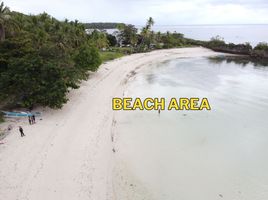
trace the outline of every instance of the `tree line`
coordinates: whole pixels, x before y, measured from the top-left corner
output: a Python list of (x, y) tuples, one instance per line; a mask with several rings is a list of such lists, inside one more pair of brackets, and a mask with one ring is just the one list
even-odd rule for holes
[(66, 96), (69, 90), (74, 88), (78, 88), (81, 81), (86, 79), (89, 71), (96, 71), (101, 62), (99, 52), (95, 45), (86, 34), (84, 25), (77, 21), (70, 21), (66, 20), (62, 22), (45, 13), (37, 15), (26, 15), (17, 12), (13, 12), (1, 2), (0, 7), (0, 103), (0, 107), (20, 106), (30, 108), (35, 105), (48, 106), (52, 108), (59, 108), (68, 101)]
[[(185, 38), (183, 34), (175, 32), (156, 32), (152, 30), (154, 24), (154, 20), (150, 17), (140, 31), (134, 25), (130, 24), (117, 24), (117, 30), (113, 34), (109, 34), (104, 30), (94, 30), (91, 35), (92, 39), (100, 49), (106, 49), (110, 47), (129, 47), (126, 52), (131, 53), (146, 52), (155, 49), (161, 49), (181, 47), (194, 46), (202, 46), (217, 51), (238, 54), (249, 55), (253, 58), (264, 59), (268, 59), (268, 44), (264, 42), (259, 43), (254, 49), (249, 43), (240, 44), (226, 43), (220, 36), (212, 37), (210, 41), (204, 41)], [(123, 48), (125, 52), (127, 48)]]
[(164, 33), (158, 32), (153, 31), (152, 28), (155, 22), (152, 17), (150, 17), (140, 31), (134, 25), (130, 24), (125, 24), (121, 23), (116, 26), (117, 31), (112, 34), (107, 33), (105, 30), (95, 30), (90, 33), (90, 36), (92, 39), (100, 49), (106, 49), (112, 47), (129, 47), (128, 51), (131, 53), (145, 52), (154, 49), (158, 49), (180, 47), (191, 46), (194, 41), (190, 39), (184, 38), (183, 34), (175, 32), (172, 33), (168, 31)]
[(106, 22), (96, 22), (98, 23), (94, 22), (96, 23), (84, 23), (85, 28), (88, 29), (116, 29), (118, 25), (122, 24), (124, 23), (120, 23)]
[(227, 44), (219, 37), (212, 38), (211, 41), (202, 41), (185, 38), (183, 34), (175, 32), (155, 32), (152, 28), (155, 22), (151, 16), (147, 21), (140, 31), (134, 25), (119, 23), (110, 23), (111, 26), (116, 26), (117, 30), (112, 35), (103, 30), (99, 30), (95, 29), (90, 32), (86, 32), (85, 24), (74, 21), (60, 21), (45, 13), (37, 15), (27, 15), (12, 11), (2, 3), (0, 5), (0, 107), (11, 107), (18, 106), (30, 108), (35, 105), (48, 106), (52, 108), (61, 108), (63, 104), (67, 102), (67, 93), (72, 89), (78, 88), (81, 81), (87, 79), (88, 75), (90, 71), (96, 71), (103, 60), (107, 60), (119, 57), (126, 54), (145, 52), (155, 49), (160, 49), (191, 46), (203, 46), (218, 51), (233, 53), (245, 54), (259, 58), (268, 58), (268, 44), (261, 43), (253, 49), (249, 44)]

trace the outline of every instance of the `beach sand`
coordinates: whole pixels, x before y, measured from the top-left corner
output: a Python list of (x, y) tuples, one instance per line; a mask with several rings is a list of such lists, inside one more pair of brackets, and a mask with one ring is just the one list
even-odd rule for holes
[(21, 138), (16, 126), (2, 142), (5, 143), (0, 145), (0, 199), (11, 200), (22, 200), (26, 199), (31, 200), (46, 200), (50, 199), (61, 200), (72, 200), (81, 199), (104, 200), (117, 199), (117, 190), (114, 186), (118, 177), (113, 173), (117, 166), (113, 158), (116, 153), (117, 149), (114, 149), (113, 132), (116, 121), (114, 118), (114, 112), (111, 105), (113, 97), (123, 97), (128, 84), (132, 77), (142, 69), (152, 64), (171, 59), (186, 57), (209, 56), (219, 54), (204, 48), (199, 47), (195, 48), (185, 48), (154, 51), (149, 53), (136, 54), (128, 56), (103, 64), (97, 72), (91, 74), (88, 81), (83, 82), (78, 90), (71, 91), (69, 95), (69, 102), (60, 110), (45, 109), (41, 118), (37, 118), (37, 123), (29, 126), (26, 118), (15, 125), (18, 126), (23, 126), (26, 137)]

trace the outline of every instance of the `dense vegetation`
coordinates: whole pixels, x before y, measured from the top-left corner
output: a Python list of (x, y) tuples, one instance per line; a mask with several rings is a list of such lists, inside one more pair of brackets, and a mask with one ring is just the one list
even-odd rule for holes
[(88, 29), (116, 29), (118, 25), (124, 24), (122, 23), (111, 23), (105, 22), (107, 23), (98, 22), (100, 23), (84, 23), (85, 28)]
[(254, 50), (267, 51), (268, 51), (268, 44), (266, 42), (262, 42), (258, 44), (254, 49)]
[[(0, 112), (0, 123), (4, 122), (3, 113)], [(1, 137), (1, 133), (0, 131), (0, 135)]]
[(101, 62), (98, 50), (85, 33), (85, 27), (77, 21), (68, 22), (68, 20), (61, 22), (45, 13), (35, 16), (30, 16), (15, 12), (11, 12), (2, 2), (0, 9), (0, 90), (0, 106), (21, 106), (30, 108), (34, 105), (48, 106), (54, 108), (60, 108), (67, 100), (66, 95), (71, 88), (78, 88), (80, 81), (87, 78), (88, 71), (96, 71)]
[(96, 71), (102, 60), (107, 61), (128, 54), (147, 51), (156, 48), (167, 48), (181, 46), (183, 41), (183, 36), (177, 33), (155, 34), (151, 29), (154, 22), (150, 17), (145, 26), (140, 32), (132, 25), (127, 25), (119, 23), (102, 24), (104, 29), (108, 26), (116, 26), (119, 30), (114, 34), (109, 34), (104, 31), (95, 30), (86, 35), (85, 26), (77, 21), (67, 21), (61, 22), (45, 13), (38, 15), (25, 15), (21, 13), (11, 11), (1, 3), (0, 10), (0, 103), (0, 107), (11, 107), (18, 106), (31, 108), (35, 105), (48, 106), (52, 108), (60, 108), (63, 104), (67, 102), (67, 94), (70, 89), (74, 89), (79, 87), (79, 83), (87, 78), (89, 71)]
[(124, 51), (125, 54), (128, 54), (142, 52), (146, 52), (155, 49), (182, 47), (196, 45), (197, 41), (185, 38), (184, 38), (183, 34), (174, 32), (173, 33), (169, 32), (164, 33), (158, 32), (157, 33), (152, 30), (152, 26), (154, 25), (154, 20), (150, 17), (147, 21), (144, 27), (139, 31), (134, 25), (128, 24), (118, 24), (117, 29), (113, 34), (109, 34), (104, 30), (95, 30), (89, 33), (91, 39), (93, 43), (95, 43), (98, 48), (102, 50), (114, 52), (119, 50), (113, 47), (120, 47), (120, 52)]

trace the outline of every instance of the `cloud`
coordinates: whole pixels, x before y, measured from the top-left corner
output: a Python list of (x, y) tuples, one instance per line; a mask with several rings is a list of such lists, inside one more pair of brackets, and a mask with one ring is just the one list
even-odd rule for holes
[(103, 21), (123, 22), (137, 24), (144, 24), (145, 20), (150, 16), (153, 17), (158, 25), (187, 24), (238, 24), (261, 23), (268, 23), (268, 0), (191, 0), (187, 1), (183, 0), (59, 0), (55, 1), (49, 0), (44, 1), (28, 0), (6, 0), (5, 3), (13, 10), (19, 11), (28, 14), (30, 13), (37, 14), (45, 11), (50, 14), (61, 20), (67, 18), (72, 20), (77, 19), (84, 22)]

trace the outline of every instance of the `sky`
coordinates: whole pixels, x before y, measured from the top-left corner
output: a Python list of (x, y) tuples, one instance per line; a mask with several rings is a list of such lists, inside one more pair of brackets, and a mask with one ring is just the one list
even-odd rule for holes
[(176, 25), (199, 24), (268, 24), (268, 0), (41, 0), (5, 0), (4, 2), (11, 10), (21, 12), (27, 14), (37, 14), (45, 12), (60, 20), (68, 19), (73, 20), (77, 19), (81, 22), (117, 22), (130, 23), (136, 25), (143, 25), (148, 17), (153, 17), (156, 23), (155, 25)]

